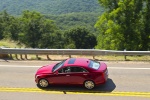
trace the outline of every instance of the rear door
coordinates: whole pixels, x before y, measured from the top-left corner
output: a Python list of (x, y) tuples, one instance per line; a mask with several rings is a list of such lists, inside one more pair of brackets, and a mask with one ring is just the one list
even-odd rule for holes
[(85, 69), (80, 66), (71, 66), (70, 69), (71, 70), (70, 77), (70, 84), (83, 84), (83, 83), (88, 77), (90, 73)]

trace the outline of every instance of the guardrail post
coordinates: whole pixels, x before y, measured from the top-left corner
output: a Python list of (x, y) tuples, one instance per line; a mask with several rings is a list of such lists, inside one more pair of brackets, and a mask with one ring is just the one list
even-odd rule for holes
[(36, 57), (37, 61), (39, 59), (37, 54)]
[(15, 54), (16, 59), (18, 60), (18, 56), (19, 55)]
[(23, 60), (22, 54), (20, 54), (20, 58)]
[(49, 55), (47, 55), (47, 59), (50, 60)]
[(25, 58), (27, 61), (28, 57), (27, 59), (27, 54), (25, 54)]
[(71, 58), (71, 55), (69, 55), (69, 58)]
[(125, 54), (124, 58), (126, 62), (127, 59), (127, 56)]
[[(124, 57), (124, 58), (126, 62), (126, 58), (127, 58), (125, 54)], [(126, 49), (123, 50), (126, 51)]]
[(93, 59), (95, 59), (95, 56), (93, 56)]
[(11, 53), (10, 56), (11, 60), (13, 58)]

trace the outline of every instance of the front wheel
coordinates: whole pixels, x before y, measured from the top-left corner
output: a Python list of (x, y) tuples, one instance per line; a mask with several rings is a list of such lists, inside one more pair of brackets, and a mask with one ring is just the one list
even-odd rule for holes
[(40, 79), (38, 83), (39, 86), (43, 88), (45, 88), (49, 86), (49, 82), (45, 79)]
[(85, 88), (89, 89), (93, 89), (95, 87), (95, 83), (93, 81), (87, 80), (89, 81), (85, 81), (84, 84)]

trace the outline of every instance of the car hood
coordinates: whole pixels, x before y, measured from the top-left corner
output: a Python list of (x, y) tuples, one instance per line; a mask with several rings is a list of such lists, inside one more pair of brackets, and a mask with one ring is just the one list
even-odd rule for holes
[(51, 65), (47, 65), (42, 67), (37, 70), (36, 75), (43, 74), (52, 73), (52, 71), (53, 67), (57, 64), (49, 64)]

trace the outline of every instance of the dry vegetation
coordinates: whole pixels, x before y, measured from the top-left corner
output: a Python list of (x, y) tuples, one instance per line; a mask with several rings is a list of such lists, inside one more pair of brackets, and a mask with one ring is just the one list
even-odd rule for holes
[(91, 56), (77, 55), (71, 55), (73, 56), (67, 55), (48, 55), (48, 57), (45, 55), (37, 55), (39, 56), (33, 55), (27, 55), (27, 57), (28, 59), (25, 58), (25, 55), (22, 55), (22, 59), (20, 55), (17, 55), (17, 59), (15, 55), (13, 55), (13, 59), (16, 60), (61, 60), (66, 59), (71, 57), (76, 58), (80, 57), (81, 58), (86, 58), (93, 59), (101, 61), (146, 61), (150, 61), (150, 56), (126, 56), (126, 60), (125, 59), (125, 57), (123, 56), (93, 56), (95, 57)]
[(2, 40), (0, 40), (0, 47), (4, 47), (13, 48), (24, 48), (25, 46), (16, 42), (12, 41), (13, 40), (4, 39)]

